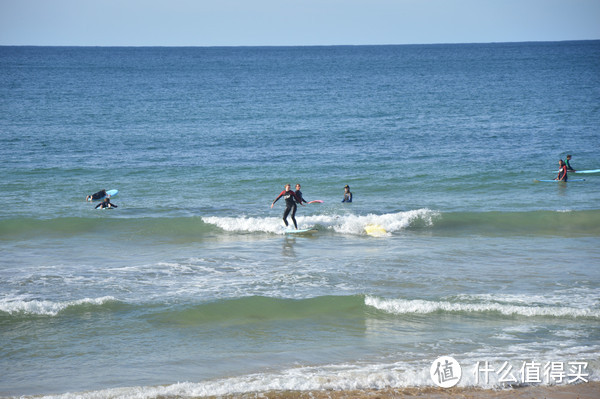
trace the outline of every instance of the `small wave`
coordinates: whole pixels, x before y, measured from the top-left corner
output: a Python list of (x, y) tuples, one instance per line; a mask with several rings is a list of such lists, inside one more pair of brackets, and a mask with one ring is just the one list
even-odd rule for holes
[[(343, 215), (324, 215), (296, 216), (299, 228), (318, 227), (323, 230), (329, 230), (339, 234), (358, 235), (364, 235), (366, 227), (370, 225), (378, 225), (382, 227), (389, 233), (401, 231), (410, 227), (431, 226), (439, 212), (428, 209), (420, 209), (409, 211), (378, 215), (374, 214), (362, 215), (347, 214)], [(258, 218), (246, 217), (203, 217), (203, 221), (230, 232), (245, 232), (249, 233), (258, 232), (277, 234), (284, 234), (284, 228), (281, 218), (277, 217)]]
[(438, 215), (439, 217), (439, 212), (428, 209), (420, 209), (416, 210), (378, 215), (374, 214), (362, 215), (347, 215), (339, 217), (323, 216), (314, 216), (314, 223), (326, 226), (338, 233), (360, 235), (365, 234), (365, 228), (370, 225), (378, 225), (382, 227), (389, 233), (399, 232), (410, 227), (431, 226)]
[(153, 314), (150, 318), (154, 321), (171, 325), (194, 325), (210, 323), (228, 324), (233, 325), (259, 321), (299, 319), (335, 315), (346, 317), (352, 317), (357, 311), (360, 316), (364, 308), (364, 301), (362, 296), (325, 296), (303, 299), (291, 299), (260, 296), (249, 296), (244, 298), (227, 299), (191, 306), (186, 305), (179, 309), (171, 308), (167, 311)]
[[(168, 385), (113, 388), (94, 391), (37, 397), (47, 399), (77, 399), (134, 398), (138, 399), (155, 398), (211, 397), (233, 396), (240, 395), (251, 397), (263, 397), (265, 392), (287, 392), (281, 396), (293, 396), (297, 392), (322, 391), (345, 391), (349, 393), (354, 390), (404, 389), (434, 387), (429, 368), (434, 359), (423, 359), (423, 361), (370, 364), (346, 364), (298, 367), (277, 372), (259, 373), (200, 382), (182, 382)], [(506, 384), (497, 381), (497, 377), (492, 374), (489, 383), (479, 381), (474, 373), (466, 373), (463, 369), (463, 376), (457, 387), (473, 387), (489, 389), (506, 388)], [(593, 371), (597, 369), (595, 363), (590, 363), (590, 381), (596, 381)], [(474, 365), (477, 360), (471, 361), (459, 358), (462, 366)], [(511, 366), (513, 370), (518, 370), (522, 362), (515, 361)], [(545, 386), (554, 385), (544, 379), (538, 385)]]
[(428, 314), (440, 312), (447, 313), (485, 313), (492, 312), (499, 313), (506, 316), (547, 317), (560, 317), (575, 318), (579, 317), (592, 318), (600, 318), (600, 311), (591, 309), (580, 309), (571, 307), (549, 306), (525, 306), (512, 304), (490, 303), (458, 303), (446, 301), (413, 300), (397, 299), (383, 299), (370, 296), (365, 296), (365, 304), (385, 312), (398, 315), (409, 314)]
[(412, 386), (427, 386), (432, 384), (428, 382), (428, 370), (420, 369), (414, 371), (398, 369), (396, 365), (359, 365), (343, 364), (318, 367), (300, 367), (272, 373), (260, 373), (203, 382), (183, 382), (169, 385), (155, 386), (115, 388), (89, 392), (75, 393), (43, 397), (60, 399), (83, 398), (87, 399), (106, 398), (150, 398), (163, 397), (167, 398), (190, 397), (212, 397), (217, 396), (279, 391), (346, 390), (396, 388)]
[(18, 300), (4, 299), (0, 300), (0, 311), (12, 315), (32, 315), (55, 316), (68, 309), (81, 308), (86, 308), (90, 306), (101, 306), (118, 301), (113, 296), (107, 296), (98, 298), (86, 298), (78, 300), (58, 302), (42, 300)]
[[(300, 215), (296, 217), (300, 228), (314, 227), (320, 230), (347, 235), (366, 235), (365, 228), (370, 225), (380, 226), (390, 235), (397, 232), (426, 230), (438, 234), (483, 234), (488, 235), (519, 234), (538, 234), (564, 236), (600, 236), (600, 210), (575, 211), (483, 212), (453, 212), (445, 213), (425, 208), (393, 213), (358, 215), (354, 214), (334, 215)], [(48, 219), (19, 218), (0, 220), (0, 240), (27, 239), (38, 237), (68, 237), (89, 234), (103, 234), (109, 231), (113, 235), (141, 238), (158, 237), (162, 239), (190, 240), (194, 241), (203, 235), (218, 232), (284, 234), (285, 228), (280, 217), (267, 217), (191, 216), (189, 217), (155, 217), (105, 218), (91, 217), (87, 218), (71, 217)]]
[(445, 213), (435, 220), (434, 229), (438, 233), (463, 234), (482, 234), (491, 235), (514, 234), (537, 234), (557, 236), (600, 236), (600, 210), (572, 211), (559, 210), (555, 211), (539, 210), (541, 211), (513, 212), (457, 212)]
[(157, 217), (125, 218), (67, 217), (48, 219), (16, 218), (14, 219), (0, 220), (0, 239), (27, 239), (35, 237), (66, 237), (79, 236), (87, 234), (105, 234), (110, 231), (111, 235), (120, 234), (139, 237), (150, 237), (154, 236), (169, 237), (196, 237), (211, 230), (199, 217), (193, 217)]

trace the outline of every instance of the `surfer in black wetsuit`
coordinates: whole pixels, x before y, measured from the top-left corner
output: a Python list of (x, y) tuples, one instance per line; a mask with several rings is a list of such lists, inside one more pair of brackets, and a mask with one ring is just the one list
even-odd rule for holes
[(301, 190), (300, 192), (301, 186), (300, 184), (296, 184), (295, 188), (296, 188), (295, 194), (298, 199), (301, 201), (297, 202), (301, 204), (303, 203), (301, 202), (308, 203), (303, 197)]
[(95, 209), (100, 208), (102, 209), (107, 208), (117, 208), (118, 206), (110, 202), (110, 198), (108, 197), (107, 196), (104, 200), (97, 205), (96, 205)]
[(577, 172), (571, 167), (570, 162), (572, 156), (571, 155), (567, 155), (566, 157), (565, 164), (568, 172)]
[(560, 167), (558, 175), (556, 179), (554, 180), (564, 181), (566, 182), (568, 178), (567, 167), (567, 166), (563, 160), (559, 160), (559, 167)]
[(286, 203), (286, 207), (283, 216), (283, 220), (286, 226), (288, 226), (287, 218), (291, 211), (291, 218), (297, 231), (298, 228), (296, 220), (295, 215), (297, 208), (296, 202), (302, 205), (301, 201), (291, 189), (291, 184), (286, 184), (284, 189), (272, 203), (271, 208), (273, 208), (274, 204), (282, 197), (284, 197)]
[(91, 195), (88, 195), (86, 198), (87, 201), (97, 200), (107, 196), (107, 193), (105, 189), (102, 190)]

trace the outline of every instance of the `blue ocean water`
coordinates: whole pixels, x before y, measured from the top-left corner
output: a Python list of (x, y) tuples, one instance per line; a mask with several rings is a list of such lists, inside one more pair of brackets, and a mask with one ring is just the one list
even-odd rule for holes
[[(587, 380), (599, 380), (600, 364), (600, 174), (587, 174), (582, 182), (540, 183), (533, 180), (556, 178), (559, 160), (572, 153), (575, 169), (600, 169), (600, 41), (577, 42), (390, 46), (193, 48), (116, 48), (0, 47), (0, 245), (0, 396), (36, 395), (153, 397), (218, 395), (271, 390), (340, 389), (434, 385), (428, 369), (439, 355), (454, 356), (464, 368), (460, 386), (503, 387), (498, 375), (485, 385), (473, 370), (478, 362), (513, 365), (515, 377), (523, 362), (554, 364), (584, 363)], [(301, 183), (305, 199), (324, 202), (298, 207), (298, 227), (315, 227), (314, 235), (285, 236), (282, 201), (269, 208), (286, 183)], [(103, 188), (119, 190), (113, 210), (96, 210), (84, 197)], [(350, 185), (355, 201), (341, 204), (345, 184)], [(386, 231), (373, 237), (364, 228), (377, 225)]]

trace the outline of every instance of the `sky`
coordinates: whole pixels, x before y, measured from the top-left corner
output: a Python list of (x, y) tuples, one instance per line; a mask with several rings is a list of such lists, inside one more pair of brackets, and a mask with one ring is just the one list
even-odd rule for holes
[(600, 0), (161, 0), (0, 0), (0, 45), (131, 46), (263, 46), (470, 43), (582, 40), (600, 40)]

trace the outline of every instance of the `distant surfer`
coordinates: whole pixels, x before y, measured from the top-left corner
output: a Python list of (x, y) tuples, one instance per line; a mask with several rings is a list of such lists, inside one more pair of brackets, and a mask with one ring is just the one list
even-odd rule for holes
[(98, 200), (103, 198), (107, 196), (107, 194), (106, 189), (104, 189), (91, 195), (88, 195), (86, 198), (87, 201)]
[(352, 194), (350, 191), (350, 187), (347, 185), (345, 185), (344, 190), (344, 196), (342, 202), (352, 202)]
[(577, 172), (571, 167), (570, 162), (572, 156), (571, 155), (567, 155), (566, 157), (565, 164), (568, 172)]
[(110, 201), (110, 199), (108, 195), (104, 200), (97, 205), (96, 205), (95, 209), (101, 208), (99, 209), (112, 208), (117, 208), (118, 206), (114, 204), (113, 205)]
[(274, 204), (282, 197), (284, 197), (286, 205), (285, 210), (283, 214), (283, 220), (287, 228), (288, 224), (287, 218), (291, 211), (291, 218), (293, 222), (295, 228), (298, 229), (296, 220), (295, 215), (297, 208), (297, 203), (303, 205), (300, 199), (296, 196), (295, 192), (291, 190), (291, 184), (286, 184), (283, 190), (273, 202), (270, 207), (273, 208)]
[(568, 178), (567, 167), (567, 166), (563, 160), (559, 160), (559, 172), (557, 177), (555, 180), (561, 181), (565, 181), (566, 182)]
[(297, 199), (301, 200), (298, 203), (302, 204), (302, 202), (307, 203), (309, 203), (303, 197), (301, 190), (301, 186), (300, 184), (296, 184), (295, 188), (296, 188), (295, 194)]

